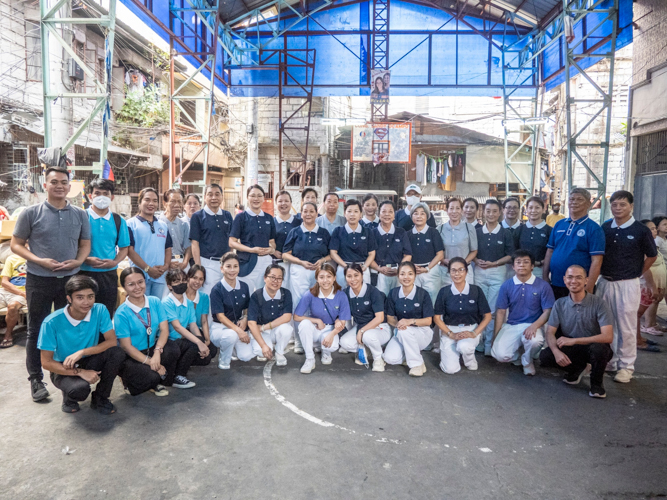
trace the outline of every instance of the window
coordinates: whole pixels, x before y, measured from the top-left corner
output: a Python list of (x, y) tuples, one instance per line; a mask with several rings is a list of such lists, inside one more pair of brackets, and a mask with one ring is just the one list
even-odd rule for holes
[(287, 186), (292, 187), (321, 186), (321, 175), (319, 161), (315, 162), (307, 162), (305, 169), (305, 178), (304, 175), (304, 170), (301, 162), (287, 162), (288, 170), (287, 176), (288, 174)]
[(645, 174), (651, 174), (667, 172), (667, 130), (644, 135), (637, 136), (636, 166), (636, 172), (638, 175)]
[(42, 81), (41, 39), (40, 38), (40, 26), (38, 22), (26, 20), (25, 23), (25, 36), (26, 58), (26, 77), (27, 81)]

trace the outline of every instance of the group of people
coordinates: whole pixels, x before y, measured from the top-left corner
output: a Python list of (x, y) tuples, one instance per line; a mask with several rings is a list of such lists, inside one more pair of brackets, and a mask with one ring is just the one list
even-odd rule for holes
[[(526, 223), (521, 223), (519, 199), (487, 200), (483, 208), (483, 224), (477, 220), (479, 207), (475, 198), (447, 200), (448, 221), (438, 227), (417, 185), (407, 186), (404, 210), (369, 193), (362, 201), (347, 200), (341, 217), (337, 193), (325, 194), (320, 215), (316, 190), (303, 189), (299, 214), (293, 214), (293, 199), (285, 190), (275, 196), (275, 218), (261, 210), (266, 194), (258, 184), (247, 189), (247, 208), (234, 217), (222, 207), (223, 189), (214, 183), (205, 188), (203, 210), (198, 196), (171, 189), (161, 195), (152, 188), (143, 188), (138, 197), (138, 214), (126, 222), (108, 209), (114, 197), (114, 182), (97, 178), (87, 187), (91, 205), (85, 212), (68, 203), (69, 175), (56, 167), (46, 169), (46, 202), (27, 208), (18, 219), (11, 244), (12, 252), (27, 261), (26, 298), (29, 310), (26, 355), (33, 400), (39, 401), (50, 395), (43, 382), (42, 366), (51, 373), (51, 381), (63, 394), (62, 410), (73, 414), (95, 386), (90, 405), (105, 414), (116, 411), (109, 398), (116, 375), (131, 396), (146, 392), (165, 397), (171, 388), (186, 389), (196, 385), (187, 377), (191, 365), (207, 365), (218, 355), (218, 368), (228, 371), (233, 361), (274, 360), (277, 366), (286, 366), (288, 345), (294, 341), (294, 353), (306, 355), (300, 372), (311, 373), (316, 366), (316, 352), (324, 366), (333, 363), (333, 353), (352, 353), (356, 362), (381, 373), (387, 365), (407, 365), (410, 375), (420, 377), (427, 371), (421, 351), (431, 349), (440, 355), (440, 369), (448, 374), (477, 369), (476, 350), (501, 362), (522, 365), (525, 375), (536, 375), (535, 360), (565, 369), (565, 383), (576, 384), (590, 371), (590, 396), (605, 398), (604, 371), (615, 371), (616, 382), (630, 382), (634, 370), (640, 313), (664, 295), (665, 277), (656, 271), (657, 248), (652, 231), (667, 232), (667, 221), (651, 227), (632, 218), (633, 195), (619, 190), (610, 197), (613, 218), (601, 226), (588, 218), (591, 194), (580, 187), (568, 193), (569, 218), (558, 219), (553, 228), (543, 220), (544, 202), (535, 196), (525, 202)], [(116, 311), (118, 283), (127, 297)], [(131, 264), (118, 274), (118, 264), (127, 257)], [(165, 213), (155, 215), (162, 197)]]

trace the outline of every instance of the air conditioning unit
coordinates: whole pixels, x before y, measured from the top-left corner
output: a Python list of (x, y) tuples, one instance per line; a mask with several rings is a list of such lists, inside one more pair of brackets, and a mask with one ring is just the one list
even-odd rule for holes
[(76, 63), (74, 59), (70, 58), (68, 65), (68, 75), (69, 77), (80, 81), (84, 80), (84, 72), (82, 68)]

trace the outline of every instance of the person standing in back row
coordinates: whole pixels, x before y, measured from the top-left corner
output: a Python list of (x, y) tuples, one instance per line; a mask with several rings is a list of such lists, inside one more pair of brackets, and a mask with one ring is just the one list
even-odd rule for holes
[(164, 223), (168, 228), (173, 243), (170, 268), (178, 268), (185, 271), (188, 267), (191, 257), (191, 243), (189, 237), (189, 223), (180, 218), (179, 215), (183, 208), (184, 192), (179, 189), (173, 188), (166, 191), (163, 196), (163, 200), (165, 207), (165, 212), (158, 216), (158, 220)]
[(533, 272), (536, 277), (542, 278), (543, 274), (543, 263), (547, 250), (547, 246), (552, 230), (541, 217), (544, 209), (544, 202), (538, 197), (530, 197), (526, 203), (526, 212), (528, 219), (525, 225), (521, 225), (515, 230), (514, 235), (515, 248), (528, 251), (533, 257), (535, 262)]
[(316, 218), (316, 225), (325, 229), (326, 229), (331, 236), (336, 228), (344, 226), (347, 222), (344, 216), (338, 214), (339, 204), (340, 200), (338, 195), (335, 193), (329, 193), (324, 196), (324, 207), (325, 213)]
[[(78, 272), (81, 265), (89, 254), (91, 246), (90, 222), (86, 212), (70, 204), (67, 198), (70, 188), (70, 180), (68, 171), (57, 167), (46, 168), (44, 189), (47, 195), (46, 201), (29, 207), (22, 211), (17, 221), (11, 241), (11, 251), (27, 261), (26, 288), (26, 300), (28, 308), (28, 327), (26, 345), (26, 364), (30, 380), (32, 397), (35, 402), (48, 398), (49, 394), (43, 382), (43, 375), (40, 354), (37, 345), (40, 329), (45, 318), (51, 313), (52, 309), (61, 309), (67, 305), (65, 287), (68, 278)], [(30, 244), (30, 250), (26, 246), (26, 242)]]
[[(399, 227), (408, 232), (414, 227), (414, 223), (412, 219), (412, 210), (413, 206), (421, 202), (422, 194), (421, 188), (415, 184), (409, 184), (405, 190), (405, 197), (407, 205), (404, 209), (398, 210), (395, 214), (394, 226), (398, 228)], [(436, 228), (436, 221), (432, 214), (429, 213), (426, 225)]]
[(566, 217), (560, 213), (561, 207), (560, 203), (557, 202), (552, 205), (552, 214), (549, 214), (546, 218), (546, 222), (551, 228), (555, 227), (556, 223)]

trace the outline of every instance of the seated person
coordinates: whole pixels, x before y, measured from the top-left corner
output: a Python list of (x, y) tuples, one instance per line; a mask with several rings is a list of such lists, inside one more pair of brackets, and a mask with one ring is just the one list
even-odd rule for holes
[(187, 288), (186, 274), (181, 269), (172, 269), (166, 273), (166, 284), (170, 292), (161, 302), (169, 325), (169, 339), (174, 342), (179, 351), (178, 359), (174, 372), (167, 371), (167, 376), (164, 381), (166, 386), (172, 386), (179, 389), (185, 389), (195, 387), (195, 383), (187, 379), (187, 374), (194, 361), (198, 357), (202, 359), (204, 365), (210, 363), (211, 354), (196, 323), (194, 304), (185, 295)]
[(146, 277), (142, 270), (136, 267), (129, 267), (120, 273), (120, 283), (127, 295), (125, 302), (118, 307), (114, 317), (114, 326), (121, 348), (126, 352), (127, 357), (119, 374), (127, 391), (134, 396), (150, 390), (157, 396), (165, 396), (169, 393), (161, 383), (169, 371), (173, 376), (181, 352), (173, 342), (169, 341), (169, 328), (167, 319), (162, 306), (161, 300), (156, 297), (146, 295)]
[(288, 363), (284, 353), (290, 339), (294, 335), (294, 330), (291, 324), (292, 316), (292, 299), (290, 291), (281, 287), (285, 273), (285, 269), (275, 263), (266, 268), (264, 275), (265, 286), (255, 291), (250, 299), (248, 310), (248, 327), (253, 337), (251, 344), (254, 353), (260, 361), (273, 358), (273, 345), (275, 345), (276, 364), (283, 367)]
[(441, 358), (440, 367), (443, 372), (453, 374), (460, 371), (460, 356), (468, 370), (477, 370), (478, 364), (475, 355), (475, 350), (481, 338), (482, 333), (492, 318), (491, 311), (483, 292), (480, 287), (468, 283), (467, 274), (469, 265), (465, 258), (457, 256), (448, 261), (448, 275), (452, 282), (451, 286), (445, 286), (439, 292), (434, 308), (434, 321), (440, 330), (440, 352)]
[(26, 260), (15, 254), (11, 254), (6, 260), (1, 274), (2, 280), (0, 291), (0, 308), (7, 307), (7, 313), (5, 318), (6, 324), (6, 329), (4, 338), (0, 344), (0, 348), (7, 348), (13, 346), (13, 330), (18, 322), (21, 309), (26, 305), (26, 294), (25, 290), (26, 272)]
[(193, 304), (195, 308), (195, 315), (196, 323), (202, 335), (199, 337), (209, 349), (210, 353), (206, 358), (196, 357), (193, 362), (193, 366), (204, 366), (210, 364), (210, 360), (214, 358), (218, 352), (218, 348), (210, 342), (209, 325), (210, 301), (210, 296), (201, 289), (206, 281), (206, 268), (202, 266), (193, 264), (187, 272), (187, 289), (185, 295)]
[[(613, 355), (610, 345), (613, 339), (613, 317), (606, 302), (600, 297), (586, 292), (587, 274), (583, 267), (574, 264), (566, 270), (564, 281), (570, 295), (557, 300), (553, 308), (549, 319), (546, 339), (549, 349), (544, 349), (540, 354), (541, 366), (558, 366), (566, 371), (565, 384), (577, 385), (585, 375), (587, 364), (591, 364), (589, 396), (597, 398), (605, 398), (606, 394), (603, 384), (603, 379), (606, 367)], [(563, 332), (557, 338), (558, 331)]]
[[(37, 348), (41, 350), (41, 365), (49, 371), (54, 386), (63, 392), (62, 412), (75, 413), (80, 410), (79, 402), (85, 401), (91, 391), (91, 384), (98, 384), (91, 397), (91, 408), (96, 409), (103, 414), (115, 413), (115, 408), (109, 399), (114, 381), (125, 359), (125, 353), (116, 345), (117, 341), (108, 310), (104, 305), (95, 303), (95, 296), (98, 287), (94, 279), (84, 276), (73, 276), (67, 283), (65, 288), (68, 305), (50, 314), (41, 325)], [(101, 343), (101, 334), (104, 339)]]
[[(546, 281), (536, 277), (532, 273), (534, 266), (534, 256), (526, 250), (519, 249), (514, 252), (512, 258), (515, 276), (504, 282), (499, 291), (496, 307), (496, 320), (494, 328), (494, 337), (491, 355), (500, 362), (516, 362), (519, 357), (519, 350), (523, 344), (524, 350), (521, 360), (524, 375), (535, 375), (534, 358), (540, 350), (544, 343), (543, 326), (547, 321), (555, 300), (552, 289)], [(503, 324), (505, 320), (507, 314), (507, 323)]]
[(336, 272), (331, 264), (322, 264), (315, 272), (316, 284), (307, 292), (302, 297), (294, 312), (294, 322), (300, 322), (298, 331), (305, 354), (306, 360), (300, 371), (305, 374), (311, 373), (315, 366), (314, 345), (321, 345), (321, 364), (328, 365), (332, 363), (331, 353), (339, 349), (339, 334), (345, 330), (347, 322), (351, 317), (348, 299), (336, 280)]

